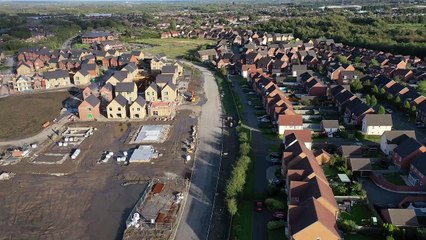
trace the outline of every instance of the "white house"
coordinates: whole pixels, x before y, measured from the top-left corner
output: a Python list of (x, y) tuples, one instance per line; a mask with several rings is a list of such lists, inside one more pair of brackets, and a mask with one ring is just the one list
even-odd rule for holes
[(376, 135), (380, 136), (381, 135), (386, 131), (390, 131), (392, 128), (393, 124), (392, 120), (392, 116), (389, 114), (366, 114), (362, 121), (362, 133), (366, 135)]
[(339, 128), (339, 124), (338, 120), (322, 120), (320, 124), (321, 130), (323, 133), (327, 134), (328, 137), (333, 137), (333, 134), (338, 132)]
[(301, 115), (286, 115), (280, 114), (278, 118), (278, 130), (280, 135), (284, 135), (284, 132), (287, 130), (302, 130), (303, 128), (303, 120)]
[(33, 90), (31, 82), (31, 78), (27, 76), (22, 75), (18, 77), (15, 82), (15, 87), (17, 91), (22, 92), (26, 92), (31, 91)]
[(385, 155), (391, 155), (394, 149), (401, 143), (405, 140), (409, 138), (413, 138), (416, 139), (416, 135), (414, 130), (395, 130), (391, 131), (386, 131), (382, 134), (381, 138), (380, 147), (382, 151)]

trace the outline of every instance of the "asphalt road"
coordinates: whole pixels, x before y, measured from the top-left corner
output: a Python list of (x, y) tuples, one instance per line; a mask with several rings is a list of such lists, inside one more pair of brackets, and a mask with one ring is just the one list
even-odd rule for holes
[(183, 213), (182, 218), (177, 231), (175, 239), (180, 240), (206, 239), (207, 237), (211, 220), (212, 208), (217, 185), (220, 161), (221, 143), (222, 136), (221, 129), (221, 118), (222, 108), (217, 85), (211, 72), (204, 68), (196, 66), (202, 72), (204, 79), (204, 89), (207, 100), (203, 106), (199, 123), (199, 143), (197, 152), (195, 158), (195, 163), (191, 180), (191, 185)]
[[(233, 90), (239, 97), (244, 108), (243, 117), (247, 126), (252, 129), (251, 133), (252, 137), (252, 150), (254, 158), (255, 179), (254, 192), (262, 194), (266, 192), (269, 183), (266, 176), (266, 171), (271, 165), (265, 158), (269, 153), (269, 148), (275, 145), (279, 145), (280, 141), (270, 139), (264, 136), (258, 127), (258, 122), (254, 108), (248, 105), (248, 99), (246, 95), (238, 84), (234, 84)], [(268, 239), (267, 232), (267, 222), (271, 220), (272, 214), (266, 211), (260, 212), (255, 212), (253, 206), (252, 233), (252, 239), (260, 240), (264, 240)]]

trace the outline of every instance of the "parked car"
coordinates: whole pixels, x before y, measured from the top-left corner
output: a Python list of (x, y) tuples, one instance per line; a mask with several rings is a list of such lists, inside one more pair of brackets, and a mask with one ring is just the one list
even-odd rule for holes
[(259, 110), (263, 109), (263, 106), (259, 105), (257, 105), (253, 107), (255, 108), (253, 109)]
[(287, 217), (287, 213), (283, 211), (278, 211), (273, 213), (273, 217), (277, 219), (286, 219)]
[(280, 152), (272, 152), (268, 155), (270, 155), (270, 157), (277, 158), (281, 158), (282, 157), (282, 153)]
[(392, 114), (393, 110), (392, 112), (392, 109), (389, 108), (384, 110), (387, 112), (385, 113)]
[(255, 202), (255, 209), (257, 212), (261, 212), (265, 209), (265, 205), (263, 201), (258, 200), (256, 201)]
[(248, 92), (249, 95), (255, 95), (257, 94), (253, 91)]
[(270, 123), (271, 121), (269, 119), (263, 118), (259, 120), (260, 122), (265, 123)]
[(273, 157), (269, 155), (269, 156), (266, 157), (266, 159), (267, 161), (272, 163), (275, 164), (281, 164), (282, 160), (282, 158), (280, 157)]
[(252, 102), (250, 101), (249, 101), (246, 103), (250, 106), (252, 106)]

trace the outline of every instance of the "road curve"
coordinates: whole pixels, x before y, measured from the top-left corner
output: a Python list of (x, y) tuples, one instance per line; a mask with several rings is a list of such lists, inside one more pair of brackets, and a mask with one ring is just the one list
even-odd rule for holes
[(194, 161), (194, 167), (188, 196), (180, 223), (175, 238), (177, 240), (185, 240), (206, 239), (208, 235), (214, 199), (217, 187), (218, 175), (220, 168), (221, 156), (220, 158), (222, 135), (221, 129), (222, 125), (221, 121), (222, 107), (218, 88), (214, 76), (210, 71), (203, 67), (195, 66), (201, 71), (204, 81), (204, 90), (206, 97), (206, 101), (202, 107), (201, 116), (199, 120), (199, 143)]

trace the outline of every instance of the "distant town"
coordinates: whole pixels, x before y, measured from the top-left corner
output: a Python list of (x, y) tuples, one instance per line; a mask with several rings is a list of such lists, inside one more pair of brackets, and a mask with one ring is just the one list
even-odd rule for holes
[(358, 3), (329, 5), (307, 1), (296, 4), (240, 3), (109, 3), (105, 5), (68, 3), (38, 4), (6, 3), (0, 14), (0, 131), (0, 186), (3, 203), (0, 209), (0, 234), (7, 239), (173, 239), (340, 240), (391, 240), (426, 239), (426, 146), (426, 78), (425, 17), (422, 3)]

